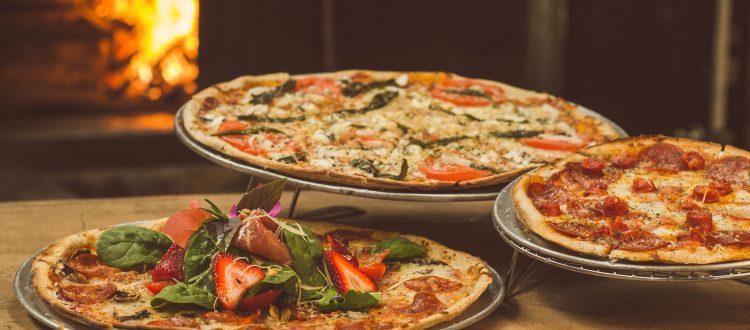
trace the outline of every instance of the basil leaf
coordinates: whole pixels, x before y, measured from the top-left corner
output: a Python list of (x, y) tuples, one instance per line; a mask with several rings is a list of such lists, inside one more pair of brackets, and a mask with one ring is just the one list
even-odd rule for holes
[(217, 297), (210, 291), (195, 285), (188, 284), (180, 282), (163, 288), (159, 293), (154, 296), (150, 302), (152, 307), (159, 308), (172, 304), (184, 305), (189, 304), (196, 305), (208, 309), (213, 309)]
[(323, 297), (317, 304), (319, 309), (323, 311), (344, 310), (359, 310), (367, 308), (377, 304), (380, 299), (380, 293), (375, 292), (371, 293), (365, 292), (350, 291), (342, 296), (338, 295), (334, 289), (329, 287), (326, 291), (323, 292)]
[(318, 271), (318, 266), (321, 260), (323, 252), (322, 245), (313, 232), (301, 225), (300, 226), (310, 241), (284, 228), (284, 233), (286, 241), (293, 258), (294, 269), (302, 282), (307, 285), (316, 286), (321, 286), (327, 283), (325, 279)]
[(268, 183), (258, 188), (254, 188), (243, 195), (237, 205), (238, 210), (247, 209), (253, 210), (259, 208), (269, 212), (273, 207), (281, 198), (286, 180), (284, 179), (280, 179)]
[(187, 283), (195, 283), (199, 279), (198, 276), (210, 269), (213, 256), (220, 251), (212, 241), (204, 226), (202, 226), (192, 234), (187, 243), (187, 248), (185, 252), (183, 267), (185, 278)]
[(154, 267), (159, 261), (168, 248), (173, 244), (170, 238), (160, 232), (153, 230), (137, 226), (122, 226), (107, 230), (102, 233), (96, 246), (97, 254), (107, 265), (119, 268), (127, 269), (144, 266), (150, 267)]
[(239, 218), (235, 217), (227, 220), (228, 221), (218, 220), (206, 221), (203, 225), (208, 236), (217, 248), (222, 252), (227, 252), (232, 240), (240, 225), (241, 221)]
[(424, 254), (426, 251), (424, 247), (404, 237), (393, 237), (381, 241), (373, 245), (372, 252), (377, 253), (382, 251), (386, 248), (391, 249), (386, 259), (390, 260), (395, 259), (404, 259)]

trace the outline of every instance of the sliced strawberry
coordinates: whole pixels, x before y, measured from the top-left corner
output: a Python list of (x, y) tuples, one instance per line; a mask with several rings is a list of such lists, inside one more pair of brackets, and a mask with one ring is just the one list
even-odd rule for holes
[(236, 308), (244, 294), (248, 289), (262, 280), (265, 276), (263, 270), (259, 267), (252, 265), (229, 254), (219, 253), (214, 257), (213, 264), (216, 292), (220, 303), (225, 309), (232, 310)]
[(359, 269), (362, 272), (367, 276), (373, 281), (377, 281), (383, 277), (386, 271), (387, 266), (383, 263), (376, 263), (370, 265), (360, 266)]
[(157, 294), (164, 288), (171, 285), (175, 284), (176, 282), (172, 280), (167, 280), (165, 281), (157, 281), (149, 283), (148, 283), (144, 286), (151, 292), (155, 294)]
[(151, 272), (152, 281), (162, 281), (171, 280), (184, 281), (184, 273), (183, 266), (185, 250), (176, 244), (173, 244), (163, 256), (159, 262)]
[(356, 267), (360, 266), (359, 265), (359, 261), (355, 256), (351, 254), (347, 247), (340, 241), (331, 234), (326, 234), (325, 238), (331, 250), (335, 251), (342, 255), (346, 259)]
[(341, 254), (332, 250), (324, 250), (324, 259), (329, 272), (338, 292), (344, 294), (352, 290), (360, 292), (372, 292), (378, 289), (371, 279), (358, 269)]
[(262, 309), (267, 307), (275, 301), (276, 301), (282, 292), (280, 289), (270, 289), (270, 290), (259, 293), (251, 297), (243, 298), (239, 303), (238, 308), (244, 310), (249, 310)]

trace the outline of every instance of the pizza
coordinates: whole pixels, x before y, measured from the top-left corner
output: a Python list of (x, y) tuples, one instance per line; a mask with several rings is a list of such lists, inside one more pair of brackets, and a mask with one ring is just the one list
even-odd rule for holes
[(612, 259), (684, 264), (703, 264), (750, 259), (750, 153), (731, 146), (664, 136), (646, 136), (618, 140), (582, 150), (556, 163), (542, 167), (521, 177), (512, 190), (512, 198), (519, 217), (532, 231), (545, 239), (577, 252)]
[(285, 73), (242, 77), (210, 87), (194, 96), (185, 106), (182, 113), (184, 125), (190, 136), (207, 147), (255, 166), (300, 177), (355, 186), (382, 188), (446, 189), (484, 186), (505, 182), (527, 170), (564, 157), (586, 146), (617, 138), (618, 132), (610, 125), (573, 104), (549, 95), (529, 91), (492, 81), (466, 78), (453, 74), (437, 72), (381, 72), (361, 70), (291, 76)]
[(479, 258), (453, 250), (424, 237), (358, 228), (331, 223), (298, 221), (275, 218), (278, 208), (262, 194), (255, 194), (257, 208), (236, 210), (224, 214), (216, 208), (200, 208), (196, 202), (168, 218), (138, 224), (96, 229), (67, 237), (51, 245), (35, 258), (32, 266), (34, 286), (39, 296), (56, 309), (81, 322), (100, 327), (179, 329), (188, 328), (225, 329), (422, 329), (455, 318), (477, 299), (492, 281), (488, 268)]

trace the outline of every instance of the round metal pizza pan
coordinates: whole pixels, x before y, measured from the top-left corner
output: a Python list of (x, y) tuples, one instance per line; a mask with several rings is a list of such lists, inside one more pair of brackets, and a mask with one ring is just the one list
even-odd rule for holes
[[(44, 250), (44, 248), (37, 251), (23, 262), (14, 277), (14, 291), (19, 302), (33, 318), (49, 328), (73, 330), (84, 329), (98, 329), (98, 328), (78, 322), (58, 312), (37, 295), (33, 285), (33, 274), (31, 268), (34, 258)], [(505, 279), (493, 268), (487, 265), (493, 281), (477, 300), (455, 319), (438, 324), (430, 329), (441, 330), (454, 330), (463, 329), (477, 322), (492, 313), (502, 302), (506, 294)], [(143, 224), (151, 220), (145, 220), (116, 225), (118, 226)]]
[(730, 279), (750, 276), (750, 261), (727, 262), (703, 265), (669, 265), (649, 263), (638, 263), (621, 260), (614, 260), (581, 254), (551, 242), (532, 232), (518, 217), (511, 196), (511, 190), (517, 183), (519, 178), (510, 183), (498, 194), (493, 211), (493, 222), (500, 236), (510, 245), (522, 253), (541, 262), (569, 270), (582, 273), (613, 278), (653, 281), (705, 281)]
[[(496, 198), (499, 190), (507, 183), (490, 186), (470, 189), (438, 191), (408, 190), (381, 189), (356, 187), (311, 180), (297, 177), (250, 165), (243, 161), (223, 154), (203, 145), (192, 137), (185, 128), (182, 114), (184, 110), (184, 106), (178, 110), (175, 116), (175, 132), (180, 141), (197, 154), (219, 165), (233, 170), (267, 179), (286, 179), (289, 185), (305, 189), (309, 189), (331, 193), (379, 199), (403, 201), (434, 202), (490, 201)], [(615, 123), (594, 111), (579, 106), (583, 113), (599, 119), (611, 125), (621, 137), (628, 137), (627, 133)]]

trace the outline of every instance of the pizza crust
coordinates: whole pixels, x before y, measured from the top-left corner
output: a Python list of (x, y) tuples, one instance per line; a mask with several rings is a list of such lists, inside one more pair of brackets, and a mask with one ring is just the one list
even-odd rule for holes
[(512, 190), (511, 195), (519, 218), (528, 226), (531, 231), (552, 242), (574, 251), (595, 256), (641, 262), (651, 261), (672, 264), (706, 264), (750, 259), (750, 247), (722, 246), (710, 249), (703, 246), (699, 247), (683, 247), (645, 251), (632, 251), (613, 249), (606, 246), (585, 240), (570, 237), (560, 233), (548, 224), (549, 219), (537, 210), (526, 193), (526, 188), (534, 176), (539, 176), (545, 179), (564, 168), (565, 164), (571, 162), (578, 162), (589, 156), (599, 156), (606, 158), (612, 155), (635, 152), (648, 145), (659, 142), (674, 144), (686, 151), (695, 151), (718, 158), (722, 155), (737, 155), (750, 157), (750, 152), (728, 145), (724, 147), (718, 144), (687, 139), (661, 136), (640, 136), (621, 139), (588, 148), (555, 163), (547, 165), (522, 176)]
[[(208, 97), (219, 97), (222, 90), (227, 90), (241, 88), (252, 83), (281, 81), (289, 79), (290, 75), (286, 73), (271, 74), (256, 76), (243, 76), (228, 82), (218, 84), (208, 88), (194, 95), (190, 101), (185, 104), (182, 112), (185, 128), (192, 138), (204, 145), (228, 156), (244, 161), (251, 165), (296, 177), (327, 182), (370, 188), (435, 190), (448, 189), (466, 189), (494, 185), (507, 182), (525, 172), (540, 166), (542, 164), (534, 164), (524, 167), (472, 180), (455, 182), (432, 180), (421, 182), (407, 182), (383, 178), (376, 178), (350, 174), (318, 168), (313, 168), (283, 163), (273, 160), (249, 154), (238, 149), (219, 138), (201, 130), (197, 116), (203, 100)], [(348, 76), (357, 72), (365, 73), (379, 80), (396, 78), (405, 72), (390, 72), (359, 70), (348, 70), (331, 73), (326, 73), (299, 75), (294, 77), (337, 77)], [(472, 79), (486, 84), (502, 87), (509, 98), (549, 97), (548, 95), (522, 89), (498, 82), (480, 79)], [(618, 132), (611, 126), (602, 120), (594, 119), (597, 129), (608, 139), (614, 139), (620, 137)], [(411, 74), (419, 74), (436, 78), (443, 73), (425, 72), (407, 72)], [(592, 118), (576, 110), (574, 115), (577, 119)], [(451, 75), (456, 78), (469, 79), (456, 75)]]
[[(484, 262), (479, 258), (463, 252), (453, 250), (432, 240), (417, 235), (405, 235), (393, 232), (373, 231), (368, 229), (332, 223), (320, 222), (308, 222), (295, 220), (291, 222), (302, 224), (309, 227), (313, 232), (319, 235), (335, 230), (368, 231), (372, 233), (373, 238), (380, 240), (398, 235), (419, 243), (427, 247), (427, 257), (445, 262), (452, 268), (464, 271), (461, 276), (469, 276), (472, 280), (472, 286), (465, 297), (448, 306), (446, 310), (417, 320), (408, 324), (404, 329), (424, 329), (457, 317), (476, 301), (492, 282), (492, 277)], [(58, 261), (65, 260), (77, 250), (94, 246), (99, 236), (110, 227), (104, 227), (69, 236), (51, 244), (37, 256), (31, 266), (33, 279), (33, 285), (38, 295), (56, 310), (76, 321), (98, 327), (107, 328), (113, 327), (139, 329), (164, 329), (164, 327), (141, 325), (120, 322), (113, 318), (106, 320), (100, 320), (73, 310), (56, 295), (56, 284), (49, 275)], [(138, 225), (142, 227), (158, 230), (163, 226), (167, 219), (163, 218)], [(321, 326), (333, 328), (334, 320)], [(176, 326), (170, 329), (181, 329)], [(279, 219), (283, 221), (290, 221), (285, 219)]]

